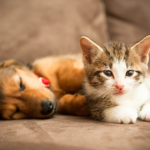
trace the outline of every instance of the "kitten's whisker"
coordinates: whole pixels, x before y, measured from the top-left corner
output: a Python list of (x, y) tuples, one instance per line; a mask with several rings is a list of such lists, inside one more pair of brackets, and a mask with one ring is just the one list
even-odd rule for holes
[(99, 97), (103, 96), (104, 97), (110, 92), (108, 91), (103, 91), (103, 92), (99, 94)]
[[(89, 97), (91, 98), (95, 98), (93, 97), (100, 98), (102, 95), (104, 97), (110, 92), (106, 91), (102, 91), (99, 93), (97, 93), (93, 95), (93, 94)], [(105, 94), (105, 95), (104, 96), (104, 94)]]

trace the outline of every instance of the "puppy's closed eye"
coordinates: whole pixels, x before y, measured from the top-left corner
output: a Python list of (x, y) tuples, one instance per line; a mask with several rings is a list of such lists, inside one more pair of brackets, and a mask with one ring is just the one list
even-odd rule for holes
[(22, 78), (20, 76), (20, 91), (24, 91), (25, 90), (25, 86), (22, 81)]
[(19, 106), (18, 108), (17, 106), (16, 112), (15, 113), (21, 112), (20, 111)]

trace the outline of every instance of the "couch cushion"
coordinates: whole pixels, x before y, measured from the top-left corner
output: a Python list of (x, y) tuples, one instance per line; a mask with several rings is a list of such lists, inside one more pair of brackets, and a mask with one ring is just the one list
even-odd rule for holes
[(1, 0), (0, 3), (0, 59), (7, 59), (14, 58), (22, 60), (27, 62), (32, 61), (36, 58), (54, 54), (76, 53), (80, 52), (79, 42), (79, 38), (82, 34), (88, 36), (94, 40), (99, 43), (108, 41), (108, 38), (105, 17), (104, 6), (102, 0), (79, 0), (75, 1), (65, 0), (44, 0), (40, 1), (34, 0), (12, 0), (14, 1), (6, 0)]
[(150, 5), (150, 1), (148, 0), (121, 0), (104, 0), (106, 7), (107, 16), (108, 28), (111, 40), (115, 40), (128, 43), (133, 43), (141, 39), (147, 35), (150, 34), (150, 17), (149, 13), (150, 11), (149, 7)]

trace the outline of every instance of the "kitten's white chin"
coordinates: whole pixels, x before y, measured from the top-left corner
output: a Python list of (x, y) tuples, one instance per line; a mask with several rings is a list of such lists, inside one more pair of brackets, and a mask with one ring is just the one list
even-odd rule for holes
[(119, 96), (119, 95), (123, 95), (124, 93), (121, 91), (117, 92), (115, 92), (114, 95)]
[(114, 92), (113, 95), (116, 96), (120, 96), (125, 94), (127, 92), (123, 91), (116, 91), (118, 92)]

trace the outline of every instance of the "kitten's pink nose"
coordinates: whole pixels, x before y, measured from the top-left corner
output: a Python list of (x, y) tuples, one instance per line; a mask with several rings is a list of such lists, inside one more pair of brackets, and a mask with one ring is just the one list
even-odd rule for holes
[(116, 88), (120, 90), (122, 90), (124, 87), (124, 85), (120, 85), (116, 84)]

